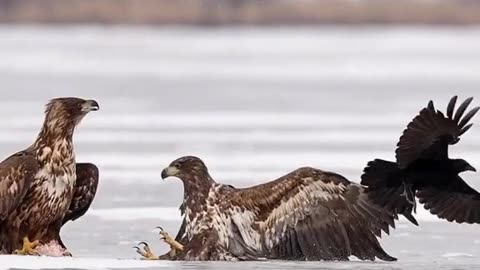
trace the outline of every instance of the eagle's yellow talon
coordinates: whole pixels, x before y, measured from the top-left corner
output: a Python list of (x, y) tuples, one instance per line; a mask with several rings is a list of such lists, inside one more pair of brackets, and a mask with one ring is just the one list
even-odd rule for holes
[[(154, 254), (151, 250), (149, 246), (146, 242), (140, 242), (138, 246), (134, 247), (136, 250), (136, 252), (142, 256), (142, 259), (147, 260), (159, 260), (159, 257)], [(143, 248), (139, 247), (143, 244)]]
[(181, 244), (173, 238), (166, 232), (160, 227), (156, 227), (160, 229), (160, 230), (159, 234), (162, 236), (161, 239), (170, 246), (171, 250), (170, 250), (169, 254), (171, 257), (175, 257), (177, 253), (183, 251), (184, 248), (182, 244)]
[(21, 255), (39, 255), (37, 251), (35, 250), (40, 244), (41, 243), (37, 240), (33, 241), (35, 242), (30, 242), (29, 238), (28, 237), (24, 237), (23, 240), (23, 246), (21, 250), (18, 249), (14, 251), (14, 254)]

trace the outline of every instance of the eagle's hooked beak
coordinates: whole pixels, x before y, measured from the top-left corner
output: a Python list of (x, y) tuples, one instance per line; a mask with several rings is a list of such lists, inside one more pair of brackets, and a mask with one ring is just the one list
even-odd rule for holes
[(179, 173), (179, 169), (174, 166), (170, 166), (161, 171), (163, 172), (161, 174), (162, 179), (164, 179), (171, 176), (175, 176)]
[(98, 111), (99, 109), (99, 105), (97, 101), (93, 100), (87, 100), (82, 106), (82, 112), (88, 113), (89, 112), (94, 111)]

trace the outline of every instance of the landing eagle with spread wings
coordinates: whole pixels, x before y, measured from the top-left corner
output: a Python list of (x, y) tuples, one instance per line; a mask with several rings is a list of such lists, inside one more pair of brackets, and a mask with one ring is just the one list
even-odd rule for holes
[(185, 215), (183, 223), (177, 238), (173, 239), (162, 230), (161, 234), (173, 249), (170, 253), (159, 257), (154, 255), (147, 244), (142, 242), (145, 246), (137, 248), (137, 252), (148, 259), (197, 260), (252, 260), (261, 258), (295, 260), (348, 260), (350, 256), (355, 256), (363, 260), (373, 260), (377, 258), (388, 261), (397, 260), (382, 249), (377, 238), (383, 231), (388, 233), (389, 225), (393, 227), (396, 216), (372, 203), (365, 193), (364, 187), (351, 182), (337, 174), (307, 167), (298, 169), (274, 181), (249, 188), (235, 188), (229, 185), (220, 184), (214, 181), (203, 161), (196, 157), (189, 156), (176, 159), (162, 173), (162, 178), (173, 176), (181, 179), (184, 186), (184, 201), (181, 208)]
[(61, 227), (67, 222), (81, 217), (88, 209), (95, 195), (98, 182), (98, 169), (94, 164), (86, 163), (76, 163), (73, 145), (73, 131), (87, 113), (100, 109), (98, 103), (93, 100), (85, 100), (77, 98), (58, 98), (50, 101), (47, 105), (43, 126), (33, 145), (24, 150), (14, 154), (0, 163), (0, 254), (45, 255), (59, 256), (70, 255), (60, 237)]
[(410, 122), (400, 138), (396, 152), (396, 162), (392, 162), (378, 159), (369, 162), (362, 176), (362, 184), (368, 186), (367, 193), (376, 203), (390, 209), (395, 213), (401, 214), (413, 218), (412, 213), (416, 208), (415, 196), (425, 208), (438, 217), (452, 222), (463, 223), (475, 223), (480, 224), (480, 193), (472, 188), (458, 174), (467, 171), (475, 171), (475, 168), (463, 159), (449, 159), (448, 147), (457, 143), (462, 135), (473, 126), (469, 122), (480, 109), (477, 107), (467, 112), (467, 108), (474, 98), (467, 98), (455, 111), (458, 96), (453, 96), (449, 102), (446, 115), (440, 111), (436, 110), (432, 101)]

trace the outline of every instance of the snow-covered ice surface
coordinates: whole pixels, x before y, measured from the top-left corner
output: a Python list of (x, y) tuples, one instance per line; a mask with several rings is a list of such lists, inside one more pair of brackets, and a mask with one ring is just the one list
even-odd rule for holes
[[(41, 126), (43, 104), (54, 96), (80, 96), (98, 99), (101, 109), (84, 120), (75, 137), (77, 160), (97, 163), (101, 170), (101, 181), (95, 202), (85, 217), (64, 227), (62, 238), (76, 258), (48, 258), (0, 256), (0, 268), (130, 269), (141, 268), (187, 269), (409, 269), (480, 269), (480, 227), (476, 225), (461, 225), (442, 222), (420, 209), (418, 216), (421, 226), (415, 227), (403, 221), (382, 240), (383, 247), (400, 261), (393, 263), (350, 262), (346, 263), (253, 262), (229, 264), (218, 263), (148, 262), (139, 260), (132, 247), (140, 241), (149, 241), (158, 254), (168, 250), (153, 230), (158, 224), (174, 235), (181, 221), (177, 209), (182, 197), (181, 183), (173, 179), (160, 181), (160, 170), (181, 155), (197, 155), (204, 159), (216, 180), (241, 187), (271, 180), (301, 166), (312, 166), (337, 172), (357, 182), (366, 163), (375, 157), (393, 159), (396, 141), (408, 122), (432, 97), (442, 109), (451, 95), (477, 96), (476, 104), (480, 104), (480, 29), (472, 28), (313, 28), (215, 29), (188, 28), (62, 27), (0, 26), (0, 156), (4, 157), (29, 145)], [(480, 169), (480, 118), (476, 118), (474, 126), (452, 150), (452, 157), (461, 156)], [(479, 174), (470, 173), (462, 175), (473, 186), (480, 190)]]
[(2, 263), (8, 264), (10, 268), (21, 269), (164, 269), (168, 270), (179, 269), (216, 269), (220, 270), (227, 269), (333, 269), (348, 269), (369, 270), (392, 269), (390, 270), (407, 269), (479, 269), (480, 266), (472, 264), (472, 260), (468, 260), (468, 256), (455, 256), (455, 259), (441, 259), (428, 262), (420, 261), (416, 262), (396, 263), (374, 262), (375, 263), (358, 261), (352, 262), (301, 262), (269, 261), (245, 262), (180, 262), (158, 261), (144, 261), (128, 259), (81, 258), (36, 258), (32, 257), (28, 258), (24, 258), (16, 256), (4, 256), (7, 258), (2, 258)]

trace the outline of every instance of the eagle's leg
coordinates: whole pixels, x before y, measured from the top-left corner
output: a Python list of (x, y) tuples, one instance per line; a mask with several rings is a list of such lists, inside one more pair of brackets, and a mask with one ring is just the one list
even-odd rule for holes
[[(153, 253), (149, 246), (146, 242), (142, 242), (137, 246), (133, 248), (135, 248), (137, 253), (140, 254), (143, 258), (141, 259), (150, 260), (159, 260), (160, 258)], [(142, 245), (143, 245), (143, 247), (139, 247)]]
[(156, 227), (160, 229), (160, 230), (159, 234), (163, 237), (160, 238), (162, 239), (169, 245), (171, 249), (169, 253), (170, 257), (175, 257), (176, 255), (184, 250), (184, 246), (177, 241), (173, 238), (166, 232), (160, 227)]
[(37, 251), (35, 250), (39, 245), (40, 244), (38, 240), (33, 241), (35, 242), (30, 242), (29, 238), (27, 236), (23, 238), (23, 246), (21, 250), (18, 250), (18, 249), (14, 251), (14, 254), (21, 255), (39, 255)]

